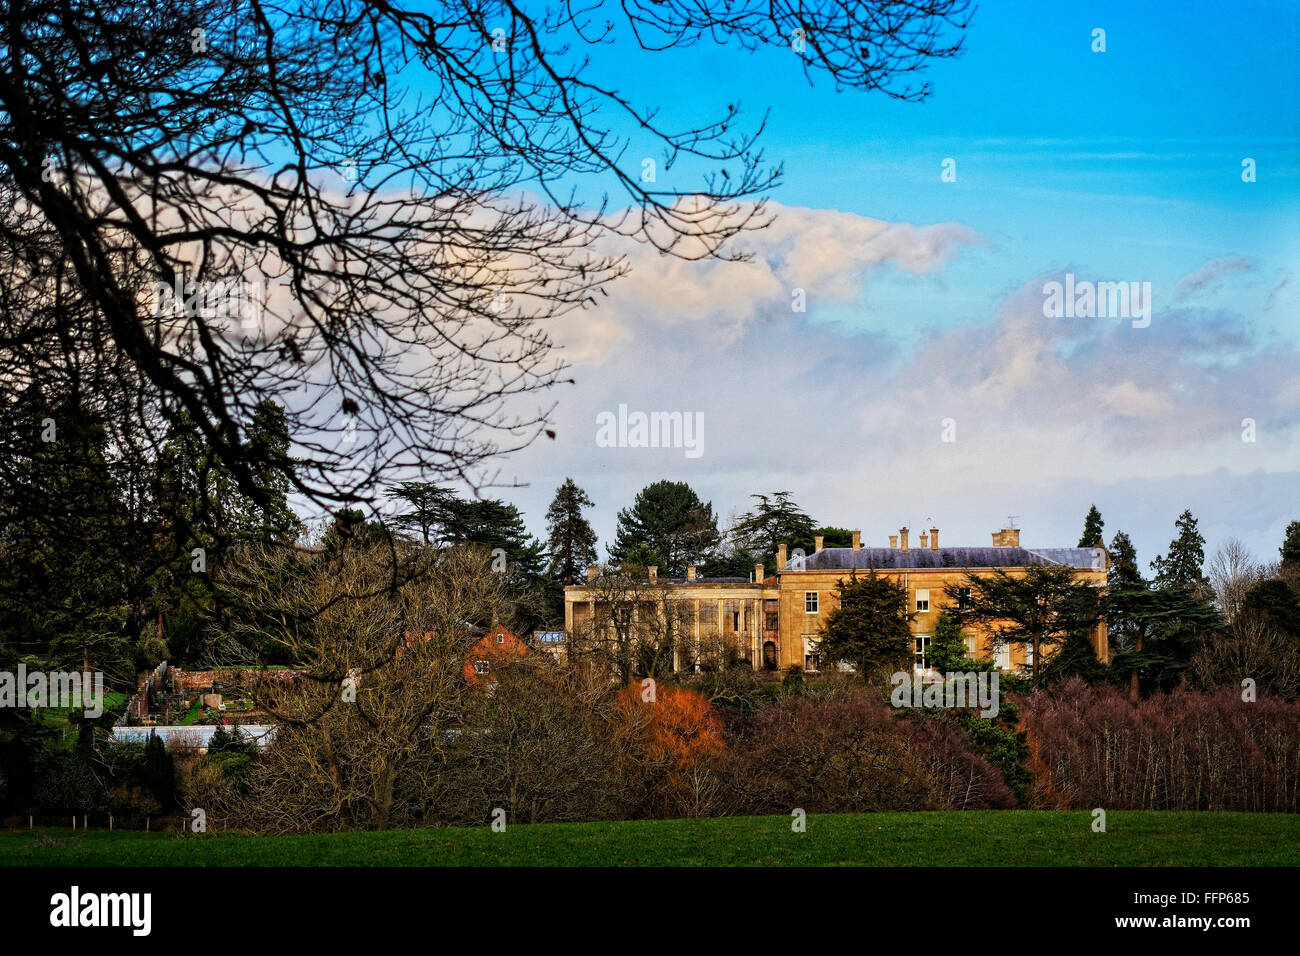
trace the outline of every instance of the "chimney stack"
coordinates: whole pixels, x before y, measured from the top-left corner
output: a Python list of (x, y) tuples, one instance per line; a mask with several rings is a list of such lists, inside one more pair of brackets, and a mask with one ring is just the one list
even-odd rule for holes
[(781, 543), (778, 547), (777, 558), (777, 569), (778, 573), (784, 571), (788, 560), (787, 545)]
[(1019, 547), (1019, 529), (1013, 528), (1005, 528), (1000, 531), (993, 534), (993, 546), (998, 547)]
[(928, 533), (924, 531), (919, 534), (920, 542), (920, 548), (924, 550), (929, 548), (928, 539)]
[(688, 565), (687, 570), (687, 581), (695, 581), (697, 576), (696, 567), (693, 563)]
[(897, 549), (898, 543), (898, 535), (889, 535), (890, 549)]
[(599, 566), (596, 564), (592, 564), (587, 567), (587, 580), (589, 584), (595, 581), (599, 572)]
[(764, 579), (764, 565), (760, 563), (755, 565), (755, 583), (761, 583)]
[(932, 550), (938, 550), (939, 548), (938, 540), (939, 534), (939, 530), (935, 527), (930, 528), (930, 545)]
[(824, 536), (815, 536), (815, 546), (814, 553), (820, 552), (823, 548), (824, 540)]
[(861, 534), (860, 530), (852, 530), (852, 550), (856, 551), (861, 549)]
[(909, 551), (908, 540), (909, 529), (906, 527), (902, 527), (899, 532), (900, 544), (900, 549), (903, 551)]
[(657, 581), (657, 576), (658, 566), (648, 566), (647, 570), (648, 572), (649, 581), (653, 583)]

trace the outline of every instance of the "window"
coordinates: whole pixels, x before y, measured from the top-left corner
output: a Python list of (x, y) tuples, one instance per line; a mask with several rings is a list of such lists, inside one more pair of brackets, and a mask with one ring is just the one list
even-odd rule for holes
[(812, 614), (818, 613), (819, 607), (818, 596), (818, 592), (814, 591), (805, 591), (805, 612)]
[(489, 661), (482, 659), (480, 659), (475, 661), (475, 673), (479, 675), (485, 675), (489, 674)]
[(778, 614), (774, 612), (765, 612), (765, 630), (774, 631), (778, 629)]
[(961, 587), (957, 589), (958, 599), (958, 607), (961, 611), (972, 607), (971, 587)]
[(733, 611), (732, 617), (733, 631), (738, 632), (740, 631), (740, 611)]
[(914, 652), (915, 670), (920, 671), (928, 670), (928, 649), (931, 639), (929, 636), (919, 635), (914, 638)]
[(926, 612), (930, 611), (929, 589), (917, 589), (915, 593), (916, 595), (916, 611), (921, 612)]
[(498, 633), (496, 637), (496, 644), (504, 644), (504, 633)]
[(1002, 643), (996, 646), (995, 655), (995, 663), (996, 667), (1002, 670), (1010, 670), (1010, 649), (1007, 643)]
[(819, 671), (820, 659), (817, 649), (817, 640), (815, 635), (809, 635), (805, 634), (803, 638), (804, 647), (805, 651), (804, 656), (804, 671), (815, 672)]

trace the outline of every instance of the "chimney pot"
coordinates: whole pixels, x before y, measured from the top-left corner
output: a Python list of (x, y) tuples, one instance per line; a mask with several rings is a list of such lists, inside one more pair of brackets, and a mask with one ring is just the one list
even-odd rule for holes
[(815, 553), (823, 550), (824, 536), (815, 536)]
[(908, 539), (909, 529), (906, 527), (901, 527), (899, 533), (901, 550), (905, 551), (909, 551)]
[(919, 536), (920, 540), (920, 545), (921, 549), (928, 549), (929, 545), (928, 542), (928, 533), (922, 531)]
[(938, 550), (939, 548), (938, 539), (940, 530), (933, 526), (930, 530), (930, 545), (932, 550)]
[(852, 531), (852, 549), (855, 551), (861, 549), (861, 531), (856, 529)]
[(657, 576), (658, 566), (648, 566), (648, 577), (651, 582), (657, 582)]
[(696, 567), (693, 563), (688, 565), (687, 570), (687, 577), (688, 581), (696, 581)]

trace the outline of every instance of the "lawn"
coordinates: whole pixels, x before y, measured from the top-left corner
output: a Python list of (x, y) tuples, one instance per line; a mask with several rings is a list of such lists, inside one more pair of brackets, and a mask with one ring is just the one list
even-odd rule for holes
[(284, 865), (415, 866), (546, 865), (853, 865), (902, 866), (965, 865), (1117, 866), (1294, 866), (1300, 863), (1300, 815), (1114, 811), (1107, 815), (1107, 833), (1092, 832), (1089, 812), (989, 811), (826, 815), (809, 816), (805, 833), (792, 833), (789, 817), (762, 817), (571, 824), (510, 825), (500, 833), (481, 827), (273, 837), (210, 833), (198, 835), (46, 829), (0, 832), (0, 866), (233, 866)]

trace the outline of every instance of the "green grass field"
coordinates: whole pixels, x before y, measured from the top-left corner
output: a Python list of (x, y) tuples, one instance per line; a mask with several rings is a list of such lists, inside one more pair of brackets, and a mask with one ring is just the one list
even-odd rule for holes
[(1106, 833), (1093, 833), (1088, 812), (1005, 811), (810, 815), (805, 833), (792, 833), (789, 817), (760, 817), (577, 824), (514, 825), (499, 833), (483, 827), (272, 837), (210, 833), (199, 835), (49, 829), (0, 833), (0, 866), (230, 866), (337, 865), (363, 866), (708, 865), (864, 865), (887, 866), (1000, 865), (1073, 866), (1292, 866), (1300, 864), (1300, 816), (1281, 814), (1109, 812)]

